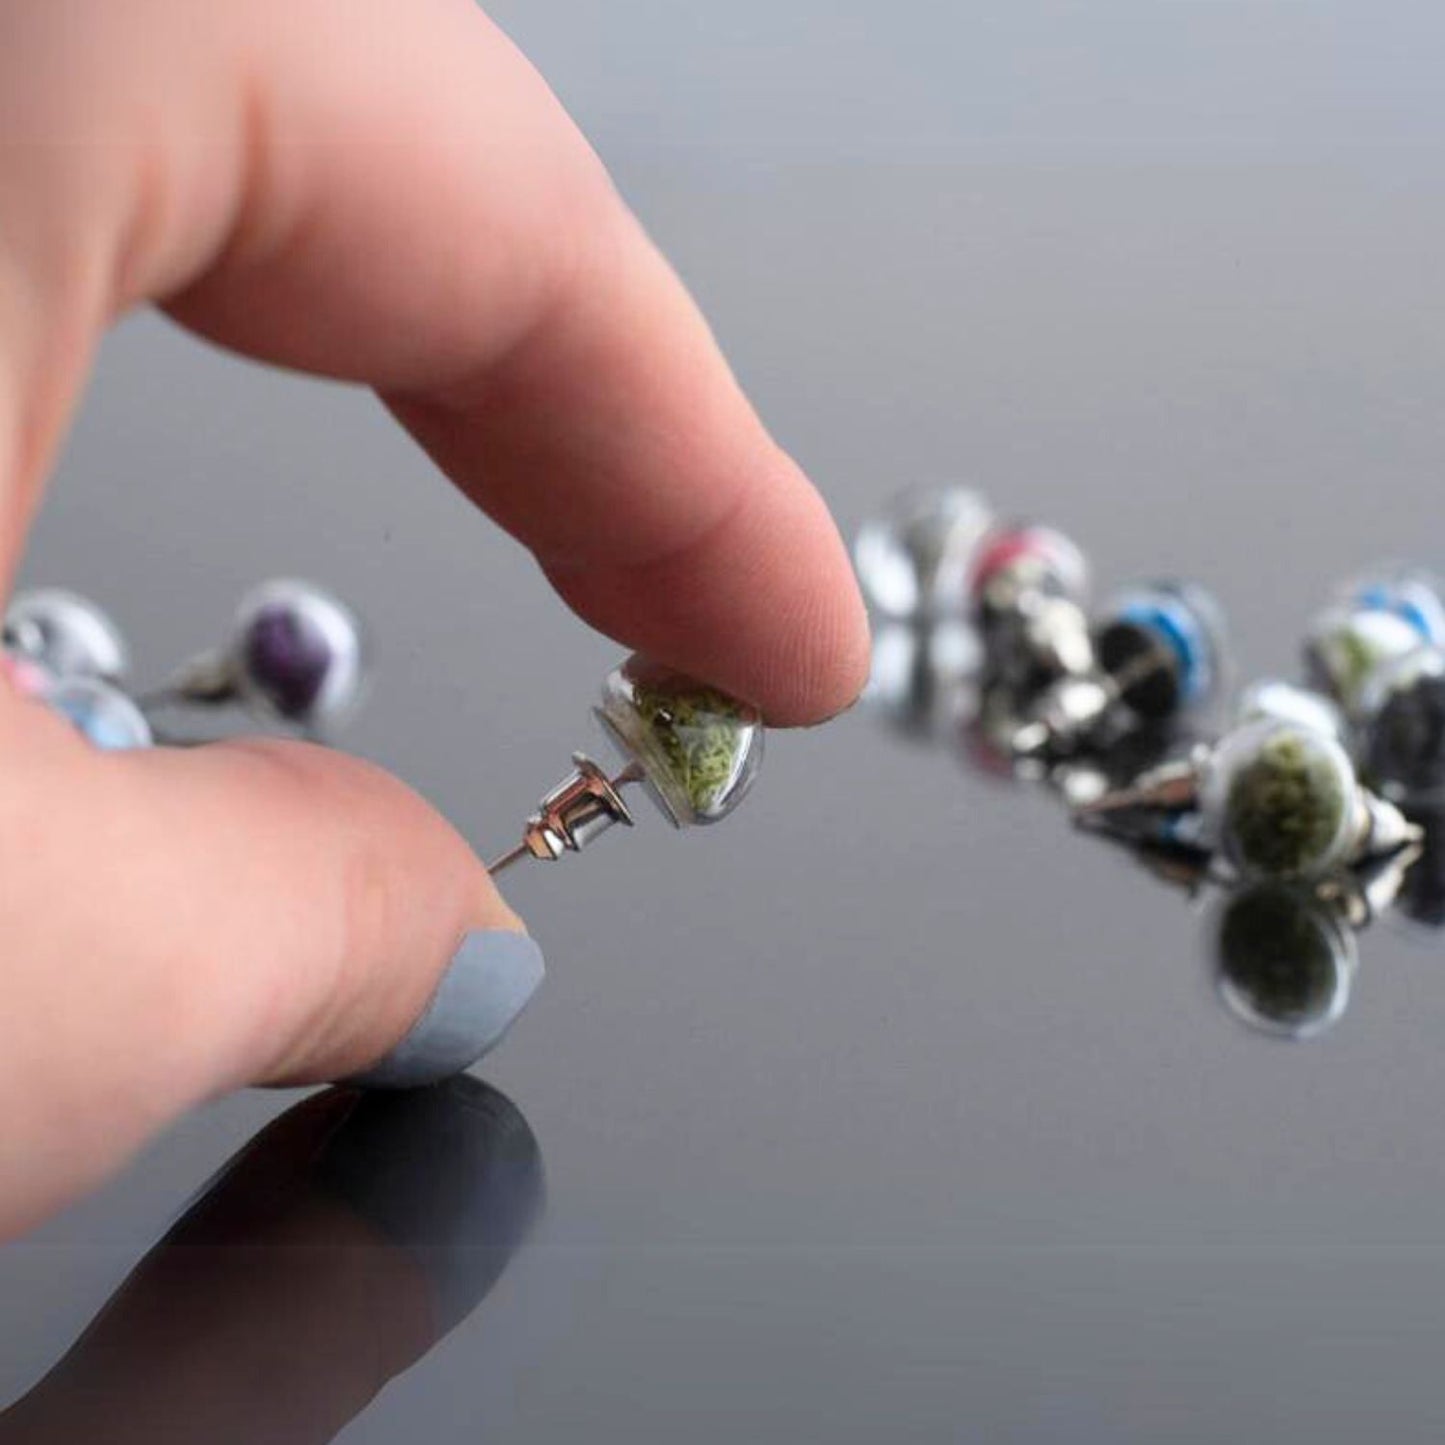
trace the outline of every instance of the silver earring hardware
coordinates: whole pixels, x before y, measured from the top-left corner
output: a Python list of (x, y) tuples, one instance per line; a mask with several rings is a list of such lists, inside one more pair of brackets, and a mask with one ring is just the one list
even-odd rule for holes
[(639, 784), (675, 828), (713, 824), (732, 814), (750, 790), (762, 761), (765, 731), (758, 710), (684, 675), (635, 655), (607, 676), (594, 715), (624, 762), (613, 777), (584, 754), (574, 754), (574, 770), (546, 795), (525, 825), (521, 842), (488, 867), (494, 876), (526, 857), (552, 862), (570, 852), (578, 852), (615, 825), (633, 826), (634, 819), (622, 791)]
[(636, 823), (622, 795), (623, 788), (644, 780), (640, 764), (631, 764), (613, 778), (584, 754), (576, 753), (573, 771), (542, 798), (535, 813), (526, 822), (522, 842), (487, 867), (494, 877), (525, 857), (554, 862), (568, 852), (579, 852), (616, 823), (631, 827)]
[(1192, 582), (1163, 581), (1130, 588), (1114, 599), (1094, 625), (1095, 666), (1085, 673), (1063, 676), (1039, 698), (1014, 739), (1014, 749), (1022, 758), (1060, 757), (1108, 743), (1139, 725), (1172, 726), (1182, 716), (1206, 711), (1217, 699), (1228, 670), (1227, 647), (1221, 609), (1205, 589)]
[(254, 588), (239, 604), (226, 643), (185, 663), (163, 686), (139, 699), (148, 715), (174, 708), (238, 705), (261, 721), (291, 727), (312, 738), (324, 739), (335, 735), (360, 707), (370, 677), (370, 644), (357, 613), (328, 590), (307, 580), (277, 579)]

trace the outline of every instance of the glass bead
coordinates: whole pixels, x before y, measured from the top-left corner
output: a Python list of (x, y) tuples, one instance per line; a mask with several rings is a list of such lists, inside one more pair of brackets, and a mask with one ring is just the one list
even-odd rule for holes
[(1395, 613), (1375, 608), (1337, 606), (1326, 609), (1314, 622), (1306, 639), (1305, 660), (1311, 684), (1335, 700), (1349, 717), (1356, 716), (1373, 676), (1384, 666), (1420, 647), (1419, 631)]
[(1206, 768), (1201, 795), (1207, 830), (1232, 864), (1246, 877), (1316, 878), (1345, 861), (1357, 838), (1360, 798), (1352, 763), (1339, 742), (1292, 721), (1261, 720), (1232, 731), (1218, 744)]
[(43, 699), (52, 708), (70, 721), (91, 744), (102, 751), (120, 751), (150, 747), (154, 740), (148, 721), (133, 700), (119, 689), (98, 678), (74, 676), (59, 679)]
[[(1128, 679), (1120, 690), (1124, 702), (1141, 717), (1160, 721), (1181, 710), (1205, 706), (1217, 696), (1227, 672), (1227, 643), (1222, 611), (1208, 590), (1191, 582), (1163, 581), (1131, 588), (1115, 597), (1098, 629), (1097, 645), (1101, 667), (1113, 678)], [(1143, 669), (1137, 679), (1132, 676), (1150, 656), (1160, 658), (1164, 666)]]
[(116, 679), (126, 675), (129, 660), (126, 645), (116, 625), (102, 609), (84, 596), (62, 589), (46, 589), (17, 593), (4, 615), (4, 641), (8, 651), (39, 664), (55, 677), (83, 676)]
[(1299, 1039), (1317, 1036), (1345, 1013), (1359, 956), (1356, 936), (1328, 906), (1303, 887), (1267, 882), (1227, 896), (1212, 932), (1216, 987), (1229, 1012), (1252, 1028), (1277, 1036)]
[(1379, 790), (1396, 801), (1424, 802), (1445, 796), (1445, 653), (1432, 646), (1423, 646), (1376, 669), (1361, 695), (1360, 755), (1364, 771)]
[(232, 647), (238, 689), (246, 701), (285, 721), (313, 728), (336, 726), (352, 713), (360, 700), (366, 673), (366, 646), (361, 625), (352, 610), (330, 593), (310, 583), (281, 580), (267, 583), (247, 595), (237, 612)]
[(885, 510), (861, 526), (854, 545), (854, 561), (858, 576), (871, 607), (884, 617), (919, 621), (962, 614), (967, 606), (967, 575), (974, 554), (993, 522), (991, 510), (981, 494), (961, 487), (914, 489), (895, 497)]
[(677, 827), (712, 824), (729, 815), (746, 796), (762, 762), (765, 729), (758, 710), (709, 686), (635, 656), (606, 678), (597, 716), (626, 759), (638, 765), (648, 789), (665, 814)]
[(1367, 610), (1382, 610), (1400, 617), (1415, 629), (1421, 640), (1436, 646), (1445, 646), (1445, 599), (1440, 578), (1430, 570), (1410, 564), (1395, 563), (1377, 567), (1352, 580), (1342, 592), (1345, 605)]
[(1240, 725), (1256, 721), (1271, 719), (1296, 723), (1342, 742), (1346, 739), (1347, 730), (1344, 718), (1336, 704), (1322, 694), (1281, 679), (1265, 678), (1249, 684), (1240, 694), (1235, 706), (1235, 724)]

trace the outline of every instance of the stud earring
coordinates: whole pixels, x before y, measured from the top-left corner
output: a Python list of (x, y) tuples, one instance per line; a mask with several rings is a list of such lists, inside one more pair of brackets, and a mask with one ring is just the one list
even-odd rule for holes
[(1202, 848), (1218, 855), (1236, 876), (1246, 879), (1315, 879), (1419, 846), (1423, 833), (1393, 805), (1360, 785), (1351, 759), (1337, 739), (1293, 721), (1264, 718), (1234, 728), (1212, 747), (1200, 746), (1186, 759), (1159, 767), (1130, 785), (1077, 808), (1077, 822), (1135, 840)]
[(1081, 675), (1094, 667), (1094, 647), (1086, 609), (1090, 590), (1090, 570), (1084, 553), (1071, 539), (1052, 527), (1017, 522), (994, 530), (982, 541), (970, 566), (969, 591), (972, 613), (985, 640), (992, 679), (1022, 691), (1035, 689), (1062, 675)]
[(95, 747), (109, 751), (149, 747), (155, 741), (148, 721), (120, 684), (129, 669), (128, 649), (121, 632), (109, 615), (91, 600), (66, 589), (48, 588), (18, 593), (6, 610), (3, 628), (7, 676), (23, 694), (41, 700), (64, 717)]
[(1428, 639), (1414, 622), (1397, 612), (1379, 607), (1336, 603), (1324, 609), (1311, 623), (1304, 646), (1305, 670), (1311, 686), (1333, 699), (1351, 721), (1359, 718), (1366, 693), (1382, 669), (1419, 648)]
[(258, 586), (240, 602), (226, 644), (185, 664), (163, 688), (141, 699), (147, 713), (176, 705), (215, 706), (236, 703), (263, 720), (290, 725), (313, 737), (326, 737), (339, 730), (360, 705), (367, 681), (369, 649), (362, 624), (354, 612), (330, 592), (308, 581), (276, 580)]
[(1205, 709), (1217, 696), (1227, 666), (1223, 616), (1211, 595), (1196, 583), (1160, 582), (1129, 590), (1116, 599), (1094, 630), (1095, 667), (1080, 675), (1063, 677), (1043, 694), (1014, 738), (1015, 751), (1022, 757), (1064, 756), (1083, 747), (1100, 745), (1132, 727), (1170, 722), (1184, 711)]
[(595, 715), (624, 762), (621, 772), (612, 777), (584, 754), (574, 754), (574, 771), (546, 795), (526, 825), (522, 841), (488, 868), (494, 876), (526, 856), (549, 861), (583, 848), (615, 824), (632, 825), (634, 820), (622, 792), (639, 783), (671, 824), (678, 828), (717, 823), (732, 813), (748, 793), (763, 759), (764, 727), (758, 710), (694, 680), (635, 656), (607, 676)]
[(89, 599), (65, 589), (45, 588), (17, 593), (6, 610), (3, 625), (3, 644), (8, 653), (36, 665), (52, 678), (89, 677), (116, 683), (129, 671), (129, 652), (121, 632), (109, 615)]

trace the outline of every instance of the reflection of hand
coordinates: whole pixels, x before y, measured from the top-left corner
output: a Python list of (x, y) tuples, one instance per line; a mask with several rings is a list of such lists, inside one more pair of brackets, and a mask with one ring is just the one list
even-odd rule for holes
[(76, 1442), (308, 1445), (330, 1440), (395, 1376), (410, 1366), (480, 1302), (541, 1206), (542, 1173), (535, 1138), (509, 1100), (474, 1080), (464, 1078), (411, 1094), (363, 1097), (346, 1090), (313, 1096), (264, 1130), (133, 1273), (74, 1348), (36, 1388), (0, 1417), (0, 1445), (72, 1445)]
[[(0, 574), (8, 582), (99, 335), (116, 315), (150, 297), (201, 333), (261, 358), (371, 384), (464, 492), (530, 548), (565, 601), (604, 632), (760, 704), (775, 724), (814, 721), (849, 702), (866, 672), (866, 632), (845, 554), (818, 495), (766, 435), (731, 378), (694, 306), (617, 197), (597, 160), (538, 77), (469, 0), (237, 0), (198, 7), (190, 0), (38, 0), (6, 6), (0, 72)], [(20, 702), (0, 683), (0, 856), (4, 866), (5, 1022), (0, 1032), (0, 1231), (13, 1230), (112, 1168), (160, 1123), (200, 1098), (246, 1082), (341, 1077), (383, 1055), (422, 1011), (458, 939), (470, 929), (520, 928), (468, 848), (434, 811), (396, 782), (351, 760), (298, 746), (255, 743), (99, 758), (43, 710)]]

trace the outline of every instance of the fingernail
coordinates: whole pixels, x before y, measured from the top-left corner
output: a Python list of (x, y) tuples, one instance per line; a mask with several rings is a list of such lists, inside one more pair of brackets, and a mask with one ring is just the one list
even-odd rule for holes
[(434, 1083), (467, 1069), (495, 1046), (523, 1010), (545, 975), (542, 951), (529, 936), (505, 929), (469, 932), (454, 955), (426, 1011), (402, 1041), (380, 1061), (348, 1082), (367, 1088), (412, 1088)]

